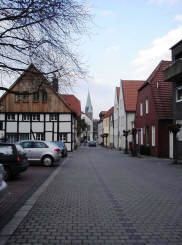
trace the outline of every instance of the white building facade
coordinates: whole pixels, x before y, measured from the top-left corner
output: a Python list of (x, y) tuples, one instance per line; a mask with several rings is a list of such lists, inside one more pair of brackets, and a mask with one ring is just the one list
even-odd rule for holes
[(116, 87), (115, 90), (114, 108), (114, 138), (113, 136), (114, 140), (114, 148), (118, 149), (119, 147), (119, 100), (120, 88), (118, 87)]

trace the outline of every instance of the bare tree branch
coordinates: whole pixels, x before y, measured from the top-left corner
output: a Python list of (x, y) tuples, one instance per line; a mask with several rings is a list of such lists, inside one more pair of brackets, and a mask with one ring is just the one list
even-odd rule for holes
[(88, 21), (90, 17), (85, 4), (79, 0), (12, 0), (0, 0), (0, 72), (21, 72), (25, 70), (28, 64), (33, 63), (47, 76), (56, 73), (61, 85), (71, 86), (71, 85), (77, 78), (84, 77), (86, 73), (83, 68), (78, 56), (73, 50), (73, 46), (75, 39), (75, 35), (80, 35), (85, 32)]

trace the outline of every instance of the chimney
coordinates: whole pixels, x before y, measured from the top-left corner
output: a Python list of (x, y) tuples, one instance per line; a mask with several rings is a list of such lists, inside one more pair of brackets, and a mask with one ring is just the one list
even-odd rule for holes
[(52, 81), (52, 86), (57, 93), (59, 89), (58, 79), (54, 73), (54, 75)]

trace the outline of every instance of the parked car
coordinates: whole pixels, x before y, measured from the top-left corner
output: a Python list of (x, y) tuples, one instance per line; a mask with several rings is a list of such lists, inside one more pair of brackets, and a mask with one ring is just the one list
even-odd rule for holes
[(11, 179), (13, 177), (26, 170), (28, 170), (27, 169), (29, 165), (26, 154), (22, 147), (20, 145), (5, 143), (0, 143), (0, 163), (3, 164), (5, 171), (5, 177), (4, 175), (5, 180)]
[(37, 162), (41, 163), (45, 166), (52, 166), (54, 163), (59, 161), (61, 157), (61, 150), (58, 146), (51, 142), (46, 141), (30, 140), (25, 140), (23, 141), (19, 141), (18, 144), (22, 146), (24, 149), (27, 155), (28, 159), (28, 161), (33, 162)]
[(3, 166), (4, 165), (0, 164), (0, 198), (2, 198), (6, 192), (7, 188), (7, 184), (4, 180), (5, 171)]
[(89, 141), (88, 144), (88, 146), (92, 147), (96, 147), (96, 141), (92, 140), (94, 141)]
[(67, 149), (66, 144), (62, 141), (54, 141), (54, 142), (61, 150), (62, 157), (67, 157)]

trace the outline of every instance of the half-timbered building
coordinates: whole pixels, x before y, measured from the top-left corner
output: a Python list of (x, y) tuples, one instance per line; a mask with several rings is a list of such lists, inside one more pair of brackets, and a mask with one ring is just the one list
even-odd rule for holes
[[(14, 83), (6, 93), (4, 93), (0, 99), (0, 139), (11, 142), (28, 139), (43, 140), (53, 141), (62, 140), (66, 143), (68, 150), (72, 151), (75, 147), (77, 131), (77, 119), (80, 115), (79, 110), (79, 102), (77, 99), (77, 108), (75, 111), (72, 106), (75, 100), (71, 97), (66, 97), (59, 94), (56, 88), (58, 86), (53, 86), (39, 70), (32, 64), (31, 64)], [(19, 94), (16, 92), (23, 92)]]

